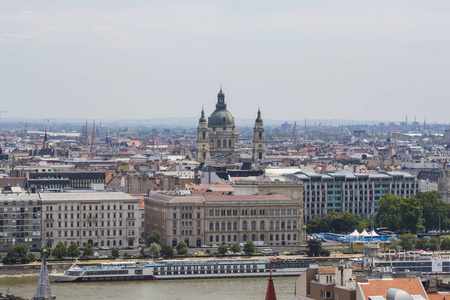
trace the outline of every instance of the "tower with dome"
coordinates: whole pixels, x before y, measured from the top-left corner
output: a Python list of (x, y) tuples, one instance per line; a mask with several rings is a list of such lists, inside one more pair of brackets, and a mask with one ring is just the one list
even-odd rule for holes
[[(225, 102), (225, 96), (221, 86), (217, 98), (216, 108), (206, 121), (204, 110), (202, 109), (197, 130), (197, 161), (204, 161), (209, 159), (230, 156), (239, 156), (239, 145), (238, 143), (239, 133), (236, 128), (233, 115), (227, 110), (227, 106)], [(258, 148), (257, 154), (254, 151), (253, 160), (261, 159), (265, 158), (265, 144), (264, 129), (262, 123), (261, 113), (258, 108), (258, 115), (255, 124), (253, 143), (253, 149)]]

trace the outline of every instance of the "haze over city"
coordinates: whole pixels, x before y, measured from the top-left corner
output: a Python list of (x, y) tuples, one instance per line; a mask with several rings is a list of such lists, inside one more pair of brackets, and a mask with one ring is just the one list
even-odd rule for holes
[(186, 2), (112, 1), (66, 1), (4, 1), (0, 3), (0, 76), (2, 86), (0, 90), (2, 118), (53, 118), (140, 119), (171, 117), (199, 117), (203, 105), (208, 115), (213, 110), (221, 83), (228, 106), (236, 118), (254, 118), (259, 104), (265, 119), (280, 120), (327, 119), (347, 119), (391, 121), (403, 121), (406, 115), (421, 122), (449, 122), (445, 106), (449, 98), (449, 71), (450, 3), (443, 1), (378, 1), (374, 2), (330, 1), (217, 1), (213, 2), (201, 1)]

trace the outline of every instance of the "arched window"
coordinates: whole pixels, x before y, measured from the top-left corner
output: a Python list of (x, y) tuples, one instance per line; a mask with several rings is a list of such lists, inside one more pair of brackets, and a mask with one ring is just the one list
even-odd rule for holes
[(234, 235), (233, 237), (233, 241), (236, 242), (237, 242), (237, 235)]
[(224, 231), (225, 231), (226, 227), (224, 220), (221, 224), (221, 230)]
[(217, 147), (220, 148), (221, 146), (221, 140), (217, 140)]
[(235, 220), (233, 223), (233, 230), (237, 230), (237, 223)]
[(285, 229), (285, 221), (282, 221), (281, 224), (281, 229)]
[(227, 240), (229, 242), (231, 242), (231, 235), (228, 235)]
[(295, 234), (293, 234), (293, 239), (294, 241), (297, 240), (297, 235)]
[(278, 221), (276, 221), (275, 226), (276, 224), (275, 229), (280, 229), (280, 222)]
[(270, 241), (273, 241), (273, 234), (270, 234)]
[(225, 235), (222, 235), (222, 242), (225, 242)]
[(216, 235), (216, 242), (219, 242), (219, 235)]
[(254, 234), (252, 234), (252, 241), (256, 241), (256, 235)]
[(219, 222), (216, 222), (215, 225), (215, 230), (218, 231), (219, 231)]
[(285, 239), (285, 234), (282, 234), (281, 239), (283, 242)]
[(247, 236), (245, 233), (243, 236), (243, 241), (246, 242), (247, 240)]
[(262, 152), (259, 152), (258, 159), (260, 159), (261, 161), (262, 157)]
[(251, 228), (252, 230), (256, 230), (256, 221), (252, 221), (251, 224)]
[(293, 221), (293, 229), (297, 229), (297, 221)]
[(223, 147), (227, 147), (227, 142), (224, 138), (223, 143)]
[(247, 221), (243, 221), (242, 228), (243, 230), (247, 230)]
[(260, 240), (263, 241), (264, 241), (265, 237), (264, 234), (261, 234), (260, 236)]
[(279, 241), (279, 234), (276, 234), (276, 241)]
[(205, 139), (206, 135), (205, 132), (202, 132), (202, 139)]
[(231, 231), (232, 229), (231, 222), (229, 222), (231, 221), (227, 222), (227, 230)]
[(265, 222), (264, 221), (260, 221), (260, 230), (264, 230), (265, 228)]
[(212, 231), (214, 230), (214, 226), (213, 222), (210, 222), (209, 225), (209, 230)]
[(214, 241), (213, 236), (212, 234), (210, 237), (210, 242), (213, 242)]
[(259, 132), (259, 139), (262, 139), (262, 132)]
[(185, 238), (184, 242), (185, 242), (188, 247), (189, 247), (190, 242), (189, 244), (189, 238)]
[(291, 235), (289, 234), (287, 234), (287, 239), (288, 241), (291, 240)]
[[(172, 242), (172, 246), (175, 247), (177, 244), (177, 240), (175, 237)], [(109, 243), (109, 241), (106, 242)]]
[(274, 228), (274, 222), (272, 221), (270, 221), (270, 227), (269, 227), (272, 231)]
[(228, 140), (228, 147), (231, 148), (232, 147), (231, 144), (231, 140), (232, 139)]
[(287, 229), (291, 229), (291, 221), (289, 221), (291, 220), (287, 221)]

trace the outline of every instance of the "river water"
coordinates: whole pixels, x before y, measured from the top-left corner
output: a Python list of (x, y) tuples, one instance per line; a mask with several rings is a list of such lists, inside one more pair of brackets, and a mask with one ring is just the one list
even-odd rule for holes
[[(121, 299), (125, 300), (162, 299), (179, 300), (183, 299), (196, 300), (224, 299), (237, 300), (264, 300), (267, 287), (268, 278), (241, 278), (239, 279), (208, 279), (186, 280), (164, 280), (121, 282), (63, 283), (51, 283), (52, 294), (56, 296), (57, 300), (110, 300)], [(5, 294), (8, 287), (14, 295), (29, 299), (35, 294), (37, 285), (38, 277), (28, 277), (26, 278), (9, 278), (0, 279), (0, 292)], [(296, 277), (283, 277), (279, 278), (274, 278), (274, 285), (278, 300), (291, 300), (295, 299), (294, 293)]]

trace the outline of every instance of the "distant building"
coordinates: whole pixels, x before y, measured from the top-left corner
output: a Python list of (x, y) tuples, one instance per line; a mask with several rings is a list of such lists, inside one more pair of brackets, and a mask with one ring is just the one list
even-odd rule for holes
[(40, 193), (39, 195), (42, 202), (43, 224), (42, 232), (49, 245), (54, 248), (59, 241), (63, 242), (67, 247), (74, 241), (81, 247), (91, 244), (95, 247), (101, 248), (124, 247), (137, 247), (139, 242), (139, 199), (121, 192), (101, 192), (91, 191), (77, 192), (56, 193)]
[(304, 188), (303, 193), (305, 222), (311, 221), (313, 215), (324, 216), (330, 211), (335, 211), (339, 213), (347, 211), (355, 215), (364, 217), (368, 219), (377, 212), (376, 203), (386, 194), (390, 194), (401, 197), (409, 197), (414, 195), (419, 191), (419, 186), (416, 178), (408, 173), (400, 172), (355, 173), (344, 171), (337, 171), (324, 174), (320, 174), (300, 172), (285, 175), (288, 179), (303, 181)]
[[(232, 114), (227, 110), (227, 106), (225, 102), (225, 96), (220, 87), (216, 108), (206, 121), (204, 110), (202, 108), (197, 130), (197, 161), (204, 161), (210, 158), (216, 158), (222, 156), (239, 155), (239, 146), (238, 142), (239, 134), (236, 128)], [(258, 109), (258, 116), (255, 122), (253, 145), (253, 154), (254, 160), (260, 159), (264, 159), (266, 150), (265, 143), (264, 129), (261, 117), (261, 113)]]
[(105, 184), (105, 172), (96, 172), (92, 171), (84, 172), (83, 171), (77, 172), (75, 171), (71, 172), (67, 172), (31, 172), (27, 174), (28, 179), (27, 182), (28, 188), (32, 189), (43, 190), (53, 190), (70, 188), (73, 189), (90, 189), (92, 184)]
[(205, 244), (212, 245), (228, 245), (250, 241), (264, 241), (270, 246), (299, 246), (302, 242), (302, 218), (301, 213), (302, 209), (301, 202), (297, 199), (291, 199), (283, 195), (274, 194), (270, 195), (231, 195), (207, 193), (200, 195), (180, 195), (174, 193), (170, 194), (155, 194), (145, 198), (145, 234), (148, 235), (151, 231), (156, 230), (161, 231), (164, 244), (175, 245), (182, 240), (188, 245), (200, 246)]
[(41, 249), (41, 200), (38, 194), (18, 193), (9, 194), (1, 195), (0, 200), (0, 251), (6, 251), (15, 245), (21, 243), (25, 243), (29, 245), (30, 249), (35, 250)]

